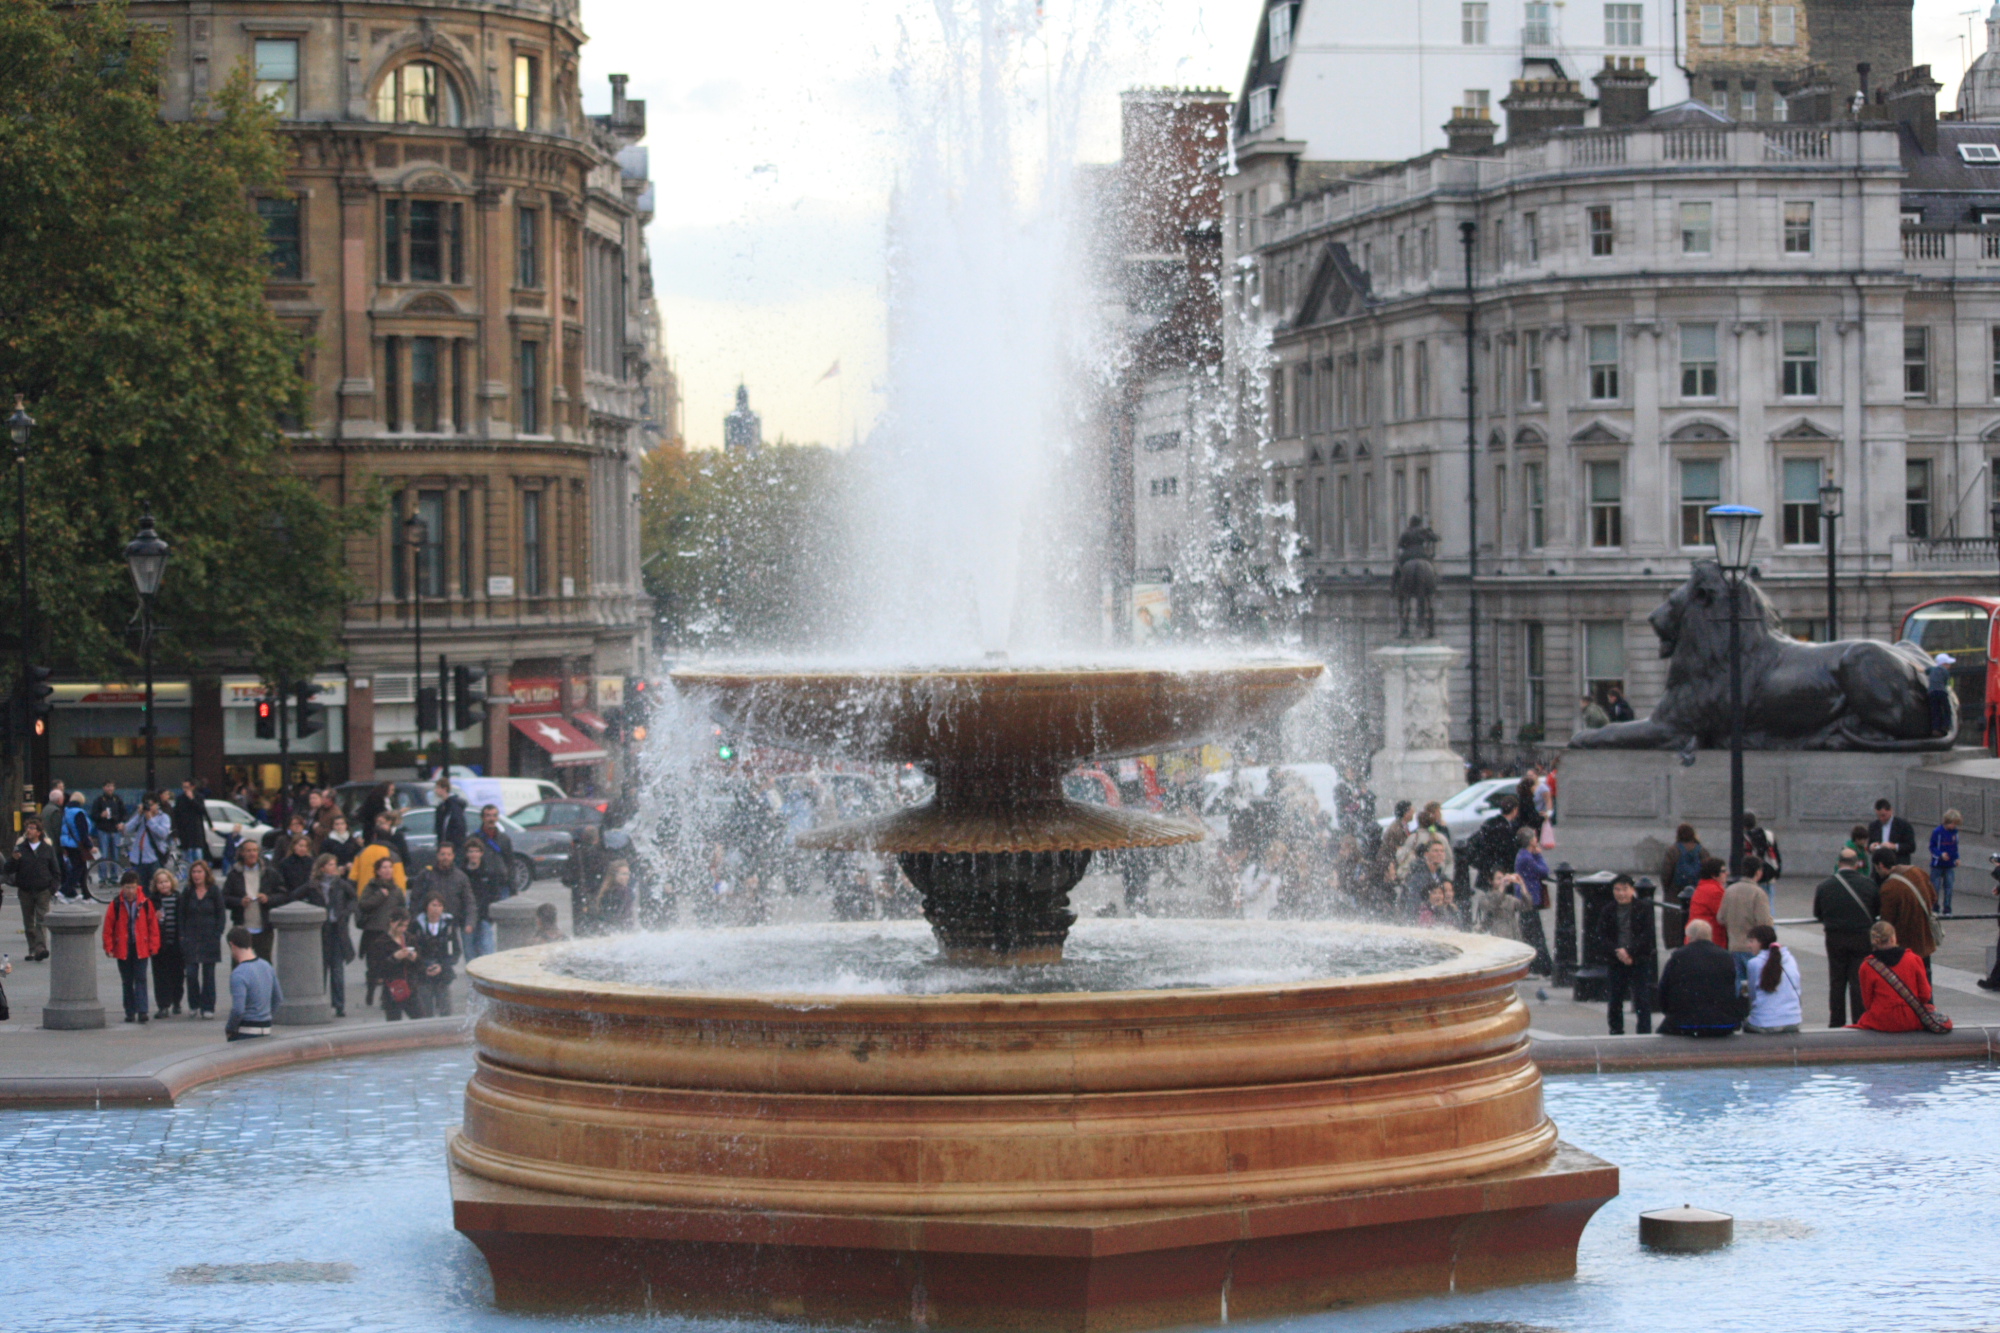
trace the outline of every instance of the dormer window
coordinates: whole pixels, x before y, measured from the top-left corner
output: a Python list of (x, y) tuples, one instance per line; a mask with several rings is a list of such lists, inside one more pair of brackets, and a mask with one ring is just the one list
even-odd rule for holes
[(2000, 164), (2000, 144), (1989, 143), (1963, 143), (1957, 147), (1962, 160), (1968, 163)]
[(1270, 126), (1274, 119), (1274, 105), (1275, 87), (1264, 86), (1252, 90), (1248, 101), (1248, 128), (1253, 132)]
[(408, 123), (453, 127), (461, 125), (463, 119), (460, 97), (450, 77), (440, 66), (426, 61), (414, 61), (398, 67), (384, 78), (376, 93), (375, 120), (387, 123)]
[(1271, 8), (1268, 17), (1268, 58), (1272, 63), (1288, 58), (1292, 48), (1294, 5), (1283, 2)]

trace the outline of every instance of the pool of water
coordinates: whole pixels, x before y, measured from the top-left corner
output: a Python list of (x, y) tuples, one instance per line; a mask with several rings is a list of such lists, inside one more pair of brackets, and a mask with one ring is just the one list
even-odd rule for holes
[(1044, 994), (1288, 984), (1401, 970), (1444, 962), (1458, 953), (1452, 945), (1414, 935), (1374, 931), (1364, 925), (1290, 921), (1086, 920), (1072, 928), (1061, 962), (1020, 967), (965, 967), (944, 962), (930, 927), (922, 922), (809, 924), (730, 930), (687, 930), (598, 938), (553, 953), (548, 964), (553, 971), (585, 981), (616, 981), (674, 990), (806, 995)]
[[(451, 1227), (442, 1141), (457, 1118), (471, 1055), (455, 1050), (382, 1057), (249, 1076), (193, 1092), (172, 1109), (0, 1112), (0, 1324), (13, 1333), (344, 1333), (582, 1329), (744, 1330), (754, 1325), (663, 1316), (592, 1319), (520, 1318), (492, 1310), (484, 1261)], [(1577, 1333), (1883, 1328), (1934, 1331), (1993, 1328), (1999, 1311), (1990, 1257), (2000, 1226), (2000, 1070), (1926, 1065), (1551, 1078), (1546, 1099), (1566, 1139), (1622, 1165), (1625, 1188), (1585, 1232), (1577, 1280), (1275, 1321), (1286, 1333), (1402, 1333), (1478, 1322)], [(1684, 1202), (1723, 1209), (1739, 1218), (1734, 1248), (1708, 1256), (1655, 1256), (1636, 1246), (1637, 1213)]]

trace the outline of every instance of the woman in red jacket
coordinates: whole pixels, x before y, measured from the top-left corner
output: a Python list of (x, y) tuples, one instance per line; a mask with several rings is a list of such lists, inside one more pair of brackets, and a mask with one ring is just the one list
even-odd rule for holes
[(157, 909), (142, 892), (137, 872), (127, 871), (118, 895), (103, 918), (103, 946), (107, 955), (116, 960), (120, 971), (126, 1022), (147, 1023), (149, 1015), (148, 961), (161, 951), (161, 935)]
[(1718, 919), (1718, 912), (1725, 893), (1724, 879), (1725, 865), (1719, 858), (1710, 856), (1700, 862), (1700, 878), (1692, 895), (1689, 907), (1689, 921), (1699, 920), (1708, 922), (1712, 928), (1714, 944), (1726, 950), (1730, 947), (1726, 931)]
[(1928, 1008), (1933, 1001), (1933, 992), (1927, 970), (1920, 955), (1898, 945), (1895, 927), (1886, 921), (1877, 921), (1870, 929), (1870, 942), (1874, 949), (1858, 970), (1864, 1011), (1852, 1027), (1895, 1033), (1926, 1030), (1922, 1017), (1875, 965), (1888, 969), (1918, 1001)]

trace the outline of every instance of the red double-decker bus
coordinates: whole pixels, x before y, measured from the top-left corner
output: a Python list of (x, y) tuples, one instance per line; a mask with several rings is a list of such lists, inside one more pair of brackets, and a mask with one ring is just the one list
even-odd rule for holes
[(1953, 681), (1960, 706), (1959, 744), (1982, 744), (1991, 753), (2000, 754), (2000, 681), (1992, 676), (2000, 664), (2000, 644), (1996, 644), (1996, 615), (2000, 615), (2000, 598), (1961, 596), (1927, 600), (1905, 614), (1900, 637), (1913, 642), (1929, 654), (1948, 653), (1954, 658)]

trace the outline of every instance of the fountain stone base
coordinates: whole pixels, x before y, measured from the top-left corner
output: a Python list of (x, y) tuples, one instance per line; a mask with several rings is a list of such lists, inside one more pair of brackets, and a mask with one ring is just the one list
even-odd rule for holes
[(1023, 1333), (1089, 1333), (1216, 1324), (1574, 1276), (1579, 1237), (1594, 1212), (1618, 1191), (1618, 1168), (1566, 1144), (1540, 1164), (1447, 1183), (1300, 1198), (1257, 1205), (1076, 1214), (1020, 1212), (944, 1217), (884, 1213), (865, 1216), (649, 1206), (544, 1192), (496, 1183), (451, 1167), (455, 1222), (488, 1260), (499, 1305), (519, 1310), (632, 1311)]

